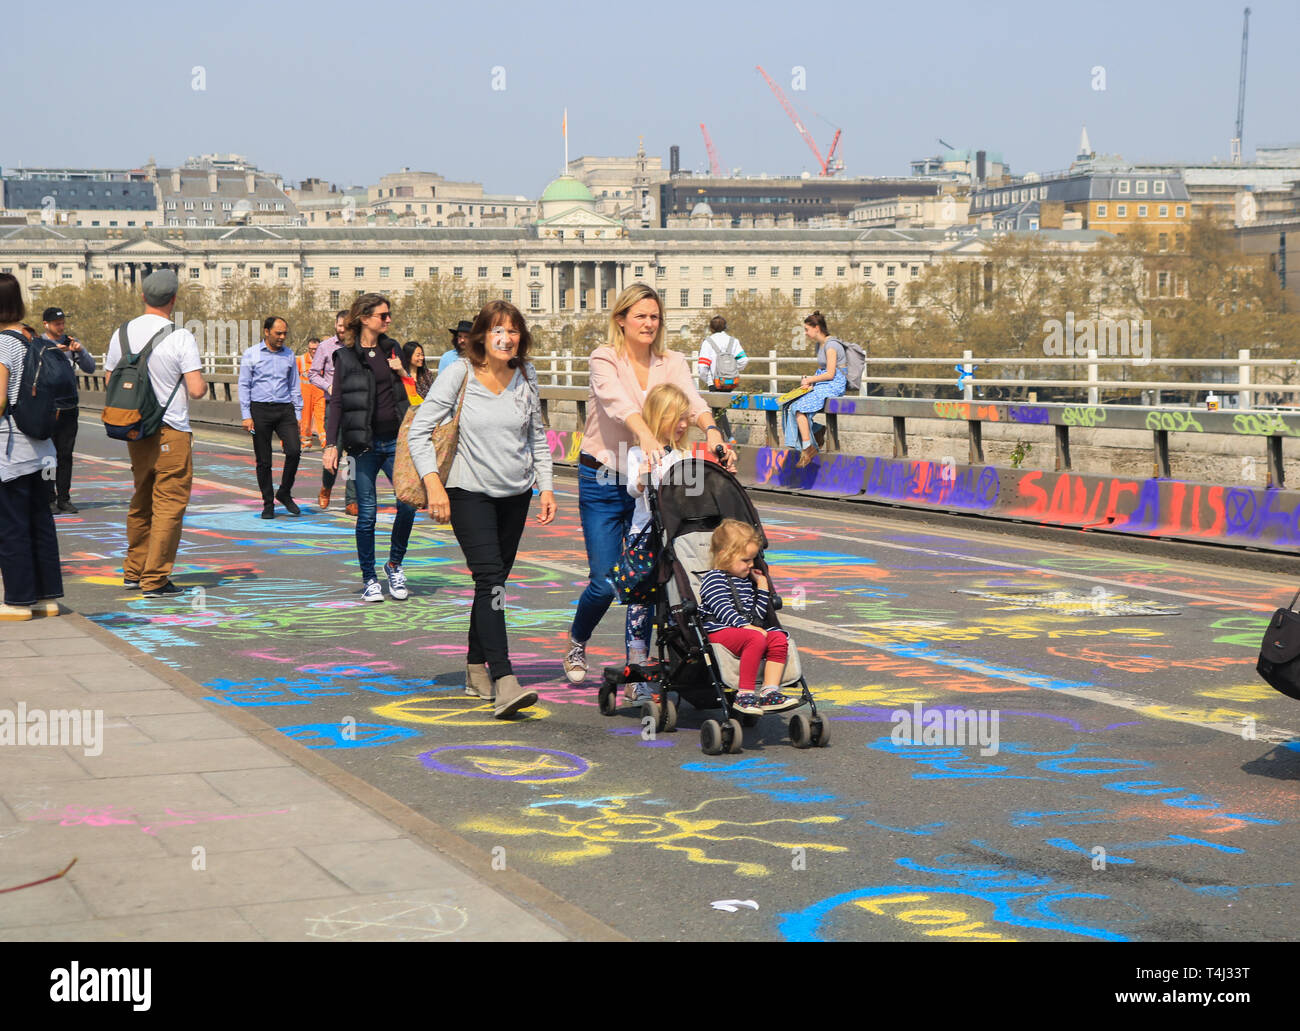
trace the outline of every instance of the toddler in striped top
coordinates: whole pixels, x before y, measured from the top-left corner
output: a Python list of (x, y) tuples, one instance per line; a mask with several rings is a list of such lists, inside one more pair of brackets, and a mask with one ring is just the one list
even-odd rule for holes
[[(769, 580), (754, 567), (760, 548), (760, 536), (754, 527), (735, 519), (724, 519), (714, 531), (711, 541), (712, 568), (700, 574), (701, 611), (710, 642), (725, 649), (740, 659), (740, 679), (735, 706), (738, 711), (755, 715), (795, 708), (800, 702), (781, 694), (780, 685), (788, 654), (788, 637), (783, 630), (764, 628), (772, 608)], [(762, 689), (755, 693), (760, 662), (763, 666)]]

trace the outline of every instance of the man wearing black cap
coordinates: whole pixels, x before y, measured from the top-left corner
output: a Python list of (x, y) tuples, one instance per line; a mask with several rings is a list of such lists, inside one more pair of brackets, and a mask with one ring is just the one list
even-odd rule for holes
[[(74, 449), (77, 436), (79, 408), (72, 408), (57, 420), (53, 440), (56, 449), (57, 467), (50, 503), (51, 511), (62, 513), (77, 513), (79, 509), (70, 501), (70, 486)], [(62, 308), (50, 307), (43, 311), (44, 336), (55, 343), (68, 357), (75, 367), (86, 373), (93, 373), (96, 368), (95, 358), (77, 340), (66, 333), (66, 317)]]
[(473, 327), (470, 321), (461, 319), (457, 327), (449, 329), (452, 340), (452, 348), (440, 356), (437, 372), (441, 373), (448, 366), (455, 362), (463, 353)]

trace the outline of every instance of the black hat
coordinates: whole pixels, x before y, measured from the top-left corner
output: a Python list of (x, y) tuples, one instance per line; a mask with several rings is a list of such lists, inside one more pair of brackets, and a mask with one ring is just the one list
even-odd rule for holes
[(62, 309), (55, 307), (49, 307), (44, 310), (42, 318), (42, 322), (51, 322), (67, 318)]
[(448, 330), (454, 337), (461, 333), (469, 334), (473, 330), (473, 325), (470, 321), (462, 319), (457, 326)]

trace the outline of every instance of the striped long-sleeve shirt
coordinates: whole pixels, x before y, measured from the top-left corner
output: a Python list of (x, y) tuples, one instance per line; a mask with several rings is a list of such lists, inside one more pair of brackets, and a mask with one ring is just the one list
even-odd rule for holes
[[(728, 628), (740, 628), (752, 624), (762, 626), (767, 616), (769, 601), (769, 592), (759, 591), (751, 579), (734, 577), (722, 570), (712, 569), (700, 574), (700, 595), (706, 632), (711, 633)], [(738, 611), (727, 581), (735, 588), (741, 604)], [(748, 618), (748, 612), (754, 607), (754, 619)]]

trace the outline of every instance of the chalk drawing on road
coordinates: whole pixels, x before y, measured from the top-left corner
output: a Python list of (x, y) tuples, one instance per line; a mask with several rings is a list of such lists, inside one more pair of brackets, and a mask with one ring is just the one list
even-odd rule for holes
[(783, 841), (764, 836), (783, 829), (806, 825), (839, 823), (842, 817), (831, 815), (772, 819), (746, 822), (707, 815), (705, 810), (718, 803), (748, 802), (748, 798), (711, 798), (692, 808), (648, 813), (638, 806), (635, 796), (619, 796), (599, 806), (594, 814), (575, 819), (554, 810), (564, 802), (551, 801), (536, 803), (522, 810), (522, 820), (515, 822), (487, 817), (461, 823), (460, 829), (495, 835), (549, 839), (554, 846), (539, 853), (537, 858), (546, 863), (567, 866), (640, 846), (663, 852), (680, 853), (692, 863), (729, 867), (736, 875), (754, 877), (766, 876), (772, 872), (763, 862), (734, 857), (742, 849), (752, 852), (755, 845), (786, 852), (795, 847), (836, 853), (849, 851), (843, 846), (813, 841)]
[(418, 759), (426, 769), (470, 778), (521, 783), (544, 783), (571, 779), (582, 776), (591, 768), (591, 764), (581, 757), (568, 752), (507, 743), (491, 742), (473, 745), (449, 745), (436, 748), (421, 754)]
[(311, 749), (360, 748), (384, 746), (412, 737), (419, 736), (420, 732), (413, 728), (364, 723), (329, 722), (278, 727), (279, 732)]
[(187, 812), (165, 807), (161, 817), (143, 821), (135, 809), (110, 805), (90, 806), (70, 804), (61, 809), (47, 809), (25, 818), (28, 821), (52, 821), (61, 826), (137, 826), (145, 835), (156, 836), (159, 828), (246, 819), (258, 816), (284, 814), (291, 810), (281, 809), (251, 813), (231, 813)]
[[(382, 718), (428, 725), (457, 726), (501, 726), (502, 722), (493, 716), (493, 702), (462, 696), (424, 696), (404, 699), (372, 708), (373, 713)], [(550, 711), (537, 704), (520, 712), (512, 722), (519, 723), (535, 721), (550, 716)]]
[(393, 899), (351, 906), (324, 916), (305, 917), (307, 937), (335, 940), (432, 940), (456, 934), (468, 924), (468, 914), (464, 908), (427, 902)]
[(973, 596), (992, 603), (995, 611), (1039, 610), (1075, 616), (1108, 617), (1178, 615), (1181, 610), (1149, 600), (1133, 600), (1122, 594), (1087, 594), (1065, 590), (1008, 592), (973, 589), (960, 589), (953, 592)]

